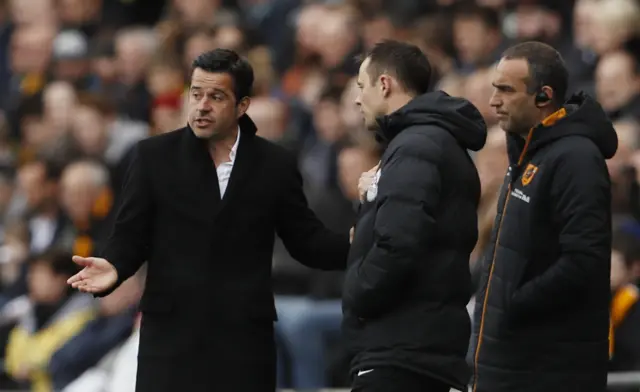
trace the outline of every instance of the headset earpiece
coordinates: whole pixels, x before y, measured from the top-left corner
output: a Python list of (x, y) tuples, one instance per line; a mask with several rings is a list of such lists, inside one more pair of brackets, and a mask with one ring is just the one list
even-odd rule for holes
[(542, 91), (541, 91), (537, 93), (535, 97), (535, 102), (537, 105), (545, 103), (551, 100), (551, 99), (546, 92)]

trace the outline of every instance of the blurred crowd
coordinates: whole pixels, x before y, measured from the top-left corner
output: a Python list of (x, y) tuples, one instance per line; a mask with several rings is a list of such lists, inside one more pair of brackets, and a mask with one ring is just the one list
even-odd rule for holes
[[(192, 61), (199, 53), (219, 47), (234, 49), (246, 56), (254, 67), (256, 80), (249, 114), (257, 124), (258, 134), (296, 152), (310, 205), (329, 228), (346, 233), (354, 222), (358, 177), (377, 163), (380, 152), (371, 135), (363, 129), (359, 110), (355, 107), (357, 55), (386, 37), (411, 42), (424, 49), (436, 71), (432, 87), (469, 99), (480, 109), (490, 129), (486, 147), (474, 156), (481, 177), (483, 194), (479, 212), (479, 241), (470, 262), (472, 270), (488, 241), (496, 210), (496, 196), (507, 167), (505, 137), (490, 106), (492, 71), (503, 49), (517, 41), (536, 40), (549, 43), (562, 53), (570, 71), (570, 92), (584, 90), (597, 98), (612, 119), (621, 144), (615, 157), (608, 162), (614, 189), (615, 234), (611, 281), (615, 350), (611, 365), (614, 370), (640, 370), (640, 310), (634, 313), (640, 269), (640, 28), (640, 0), (476, 0), (324, 0), (0, 0), (0, 339), (3, 349), (0, 389), (126, 392), (134, 389), (139, 317), (136, 306), (144, 286), (144, 269), (110, 296), (98, 299), (69, 290), (65, 281), (76, 271), (70, 256), (98, 254), (111, 220), (132, 146), (141, 139), (185, 126), (184, 100)], [(346, 385), (349, 359), (340, 342), (341, 307), (340, 302), (341, 274), (314, 272), (293, 261), (278, 241), (272, 265), (279, 321), (276, 326), (281, 387), (309, 388)]]

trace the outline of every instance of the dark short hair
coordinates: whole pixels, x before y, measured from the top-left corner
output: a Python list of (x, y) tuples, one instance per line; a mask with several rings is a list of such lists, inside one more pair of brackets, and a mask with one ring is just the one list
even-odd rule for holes
[(251, 95), (254, 79), (254, 74), (253, 69), (249, 62), (233, 50), (219, 48), (214, 50), (202, 53), (192, 62), (192, 71), (198, 68), (211, 73), (227, 73), (232, 77), (234, 84), (234, 92), (238, 101), (243, 98)]
[(535, 41), (530, 41), (515, 45), (507, 49), (503, 54), (503, 59), (524, 59), (528, 63), (529, 69), (529, 76), (526, 82), (528, 93), (533, 94), (538, 93), (543, 86), (549, 86), (554, 92), (554, 97), (553, 102), (558, 106), (564, 102), (568, 87), (568, 71), (564, 61), (559, 52), (549, 45)]
[(391, 40), (385, 40), (378, 43), (370, 50), (366, 56), (371, 61), (368, 65), (368, 72), (371, 78), (372, 84), (382, 73), (389, 73), (394, 75), (398, 81), (405, 89), (418, 95), (426, 93), (429, 89), (431, 83), (432, 71), (431, 65), (424, 53), (415, 45), (407, 43)]

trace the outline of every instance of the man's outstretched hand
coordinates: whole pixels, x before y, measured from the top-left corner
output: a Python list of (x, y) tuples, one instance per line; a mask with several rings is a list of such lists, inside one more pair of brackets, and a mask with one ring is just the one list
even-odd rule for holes
[(92, 293), (99, 293), (108, 290), (116, 283), (118, 276), (115, 267), (105, 259), (92, 257), (73, 256), (73, 262), (84, 268), (66, 281), (73, 287), (83, 292)]

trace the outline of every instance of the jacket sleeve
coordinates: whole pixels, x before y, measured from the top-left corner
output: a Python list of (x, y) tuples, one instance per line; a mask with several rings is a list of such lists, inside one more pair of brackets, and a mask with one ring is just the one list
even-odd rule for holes
[(334, 233), (325, 227), (310, 208), (303, 190), (303, 182), (295, 160), (291, 159), (286, 166), (283, 179), (284, 183), (283, 194), (279, 197), (276, 221), (276, 232), (282, 240), (287, 250), (294, 259), (311, 268), (326, 270), (345, 270), (350, 245), (348, 233)]
[(400, 146), (389, 161), (383, 165), (379, 181), (374, 228), (374, 244), (361, 261), (348, 270), (343, 295), (344, 302), (356, 316), (363, 318), (372, 318), (384, 313), (393, 306), (402, 291), (403, 284), (417, 262), (424, 260), (428, 251), (427, 247), (434, 235), (435, 221), (435, 212), (440, 202), (441, 180), (435, 156), (426, 156), (437, 154), (436, 146), (431, 146), (435, 154), (426, 154), (416, 148), (417, 144)]
[(105, 296), (111, 293), (123, 282), (136, 273), (148, 256), (150, 237), (150, 230), (153, 217), (152, 211), (153, 207), (149, 173), (141, 156), (140, 143), (135, 148), (128, 171), (125, 176), (123, 187), (120, 195), (119, 206), (114, 219), (114, 223), (111, 233), (101, 254), (107, 260), (115, 267), (118, 273), (118, 280), (115, 286), (105, 292), (99, 294), (96, 296)]
[(554, 309), (561, 309), (579, 300), (591, 291), (595, 290), (609, 292), (609, 262), (611, 255), (611, 189), (605, 160), (596, 151), (590, 154), (578, 149), (564, 154), (555, 170), (550, 191), (554, 225), (558, 228), (560, 253), (559, 259), (547, 270), (521, 286), (512, 296), (509, 312), (517, 319), (542, 313)]
[(48, 371), (56, 391), (62, 390), (86, 371), (93, 367), (116, 346), (126, 340), (132, 333), (136, 310), (132, 308), (114, 316), (98, 318), (87, 324), (83, 330), (68, 341), (54, 353), (48, 365)]

